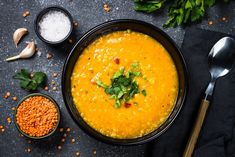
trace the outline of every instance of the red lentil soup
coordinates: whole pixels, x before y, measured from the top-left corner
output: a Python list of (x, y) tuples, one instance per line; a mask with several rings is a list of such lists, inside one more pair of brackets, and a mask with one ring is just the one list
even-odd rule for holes
[(102, 134), (112, 138), (123, 139), (131, 139), (143, 136), (155, 130), (166, 120), (173, 109), (178, 93), (178, 74), (174, 63), (171, 57), (163, 46), (159, 42), (147, 35), (138, 32), (128, 31), (116, 31), (100, 37), (90, 44), (82, 53), (75, 65), (71, 78), (72, 94), (74, 103), (83, 119), (93, 128)]

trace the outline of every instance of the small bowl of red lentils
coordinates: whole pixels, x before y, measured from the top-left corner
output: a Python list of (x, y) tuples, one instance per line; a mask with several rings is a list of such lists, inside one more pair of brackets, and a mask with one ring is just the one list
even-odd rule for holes
[(15, 116), (15, 122), (16, 126), (20, 133), (27, 137), (34, 139), (40, 139), (48, 137), (54, 133), (58, 127), (60, 120), (60, 112), (58, 104), (56, 103), (54, 99), (47, 95), (39, 93), (35, 93), (28, 95), (21, 100), (20, 100), (16, 109)]

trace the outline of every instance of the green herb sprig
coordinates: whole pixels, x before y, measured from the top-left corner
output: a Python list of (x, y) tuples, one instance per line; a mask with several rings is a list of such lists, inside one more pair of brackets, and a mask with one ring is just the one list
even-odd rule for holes
[(42, 72), (35, 72), (32, 77), (31, 77), (29, 72), (25, 69), (20, 69), (22, 70), (12, 77), (15, 79), (21, 80), (20, 81), (20, 87), (28, 91), (34, 91), (40, 86), (42, 86), (46, 78), (46, 74)]
[[(135, 9), (136, 11), (140, 11), (148, 13), (154, 12), (159, 9), (164, 7), (166, 2), (169, 2), (168, 16), (168, 20), (166, 22), (163, 27), (173, 27), (181, 25), (190, 24), (188, 23), (194, 22), (202, 18), (205, 14), (206, 9), (211, 7), (215, 4), (216, 0), (134, 0), (135, 5)], [(222, 0), (221, 1), (227, 2), (230, 0)]]
[[(125, 71), (124, 67), (122, 67), (115, 73), (114, 74), (111, 79), (111, 85), (109, 86), (102, 82), (103, 81), (98, 80), (96, 83), (99, 87), (104, 88), (105, 93), (109, 95), (111, 99), (115, 99), (115, 104), (113, 105), (117, 108), (121, 107), (121, 104), (126, 103), (131, 99), (134, 98), (135, 94), (141, 93), (140, 92), (139, 86), (137, 83), (134, 79), (136, 77), (141, 77), (142, 75), (140, 71), (139, 70), (139, 64), (137, 63), (133, 63), (131, 67), (131, 70), (128, 70), (125, 74)], [(141, 91), (144, 96), (146, 96), (146, 90), (143, 90)]]

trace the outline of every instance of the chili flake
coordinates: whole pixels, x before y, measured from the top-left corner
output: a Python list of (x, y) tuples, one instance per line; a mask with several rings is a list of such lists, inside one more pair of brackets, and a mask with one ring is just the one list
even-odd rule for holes
[(118, 64), (120, 63), (120, 59), (117, 57), (115, 57), (114, 60), (115, 63)]

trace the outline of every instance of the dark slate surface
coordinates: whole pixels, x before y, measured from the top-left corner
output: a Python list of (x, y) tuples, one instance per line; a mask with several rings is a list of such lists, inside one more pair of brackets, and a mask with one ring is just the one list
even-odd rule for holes
[[(96, 156), (104, 157), (129, 156), (141, 157), (147, 155), (146, 150), (146, 145), (128, 147), (107, 145), (90, 137), (85, 133), (73, 122), (64, 105), (61, 92), (60, 81), (62, 68), (65, 60), (71, 49), (73, 44), (68, 43), (56, 48), (51, 47), (40, 41), (36, 36), (33, 27), (33, 22), (37, 13), (42, 9), (50, 5), (59, 5), (64, 7), (72, 14), (73, 18), (79, 22), (79, 27), (75, 29), (73, 41), (77, 40), (87, 31), (98, 24), (109, 20), (125, 18), (138, 19), (151, 23), (161, 28), (166, 18), (166, 11), (149, 15), (133, 11), (133, 4), (131, 0), (122, 1), (108, 0), (104, 1), (94, 0), (56, 0), (52, 1), (46, 0), (40, 0), (36, 1), (30, 0), (1, 0), (0, 3), (0, 97), (0, 125), (4, 126), (5, 131), (0, 133), (0, 156), (3, 157), (7, 156), (11, 157), (16, 156), (75, 156), (75, 152), (79, 151), (82, 157), (93, 156), (93, 150), (97, 151)], [(50, 94), (59, 104), (62, 112), (62, 120), (61, 127), (65, 128), (70, 127), (71, 131), (66, 138), (66, 142), (62, 145), (60, 141), (64, 133), (57, 132), (52, 138), (40, 141), (30, 141), (24, 137), (20, 137), (18, 132), (15, 127), (13, 122), (10, 124), (7, 123), (7, 117), (13, 118), (13, 112), (11, 108), (16, 106), (17, 102), (12, 101), (11, 98), (6, 100), (1, 97), (9, 90), (12, 96), (17, 96), (19, 99), (28, 94), (30, 94), (20, 88), (17, 81), (13, 80), (12, 76), (22, 68), (26, 68), (32, 71), (44, 71), (48, 76), (49, 91), (39, 90), (39, 92)], [(228, 6), (223, 4), (215, 6), (208, 11), (208, 15), (199, 23), (194, 25), (201, 28), (218, 31), (231, 34), (235, 33), (235, 2), (231, 2)], [(26, 45), (26, 41), (35, 40), (40, 52), (30, 59), (16, 61), (9, 63), (5, 62), (4, 59), (21, 51)], [(28, 28), (30, 33), (24, 38), (18, 48), (15, 48), (12, 39), (13, 31), (20, 27), (24, 27)], [(165, 32), (170, 35), (180, 47), (182, 43), (184, 34), (184, 28), (179, 27), (174, 29), (164, 29)], [(108, 13), (103, 11), (103, 3), (108, 3), (112, 10)], [(53, 91), (50, 82), (56, 80), (57, 91)], [(22, 14), (25, 10), (29, 10), (31, 15), (23, 19)], [(54, 56), (50, 61), (46, 57), (47, 52), (51, 52)], [(229, 20), (226, 22), (219, 22), (221, 17), (225, 17)], [(59, 76), (55, 78), (51, 75), (55, 72), (59, 73)], [(211, 20), (215, 23), (209, 27), (208, 20)], [(74, 144), (70, 143), (72, 138), (77, 139)], [(31, 149), (30, 154), (24, 150), (29, 148)], [(62, 150), (57, 149), (58, 144), (62, 146)]]

